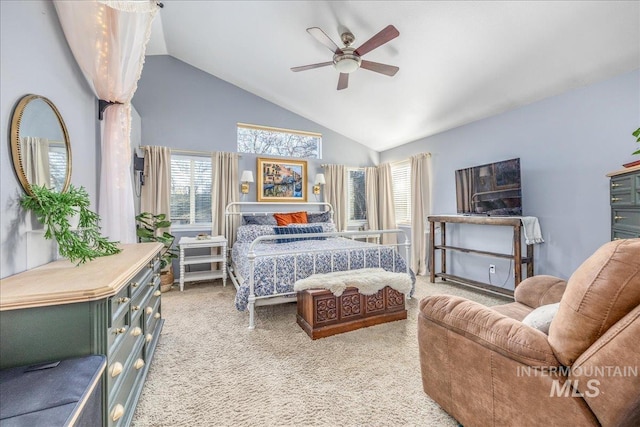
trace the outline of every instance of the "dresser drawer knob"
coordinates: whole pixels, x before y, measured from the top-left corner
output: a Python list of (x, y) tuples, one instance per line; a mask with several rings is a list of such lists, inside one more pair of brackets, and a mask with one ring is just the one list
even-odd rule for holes
[(121, 404), (117, 404), (114, 408), (111, 413), (111, 419), (112, 421), (116, 421), (121, 418), (124, 414), (124, 408)]
[(139, 283), (137, 282), (132, 282), (131, 285), (132, 287), (137, 288), (139, 285)]
[(616, 202), (620, 200), (620, 198), (618, 197), (612, 197), (611, 200), (612, 202)]
[(614, 220), (618, 221), (617, 220), (627, 219), (627, 217), (621, 216), (617, 216), (617, 214), (614, 218)]
[(122, 298), (118, 298), (117, 302), (120, 304), (127, 303), (130, 299), (127, 297), (120, 297)]
[(611, 186), (613, 188), (619, 187), (621, 184), (619, 183), (612, 183)]
[(153, 294), (153, 296), (157, 297), (161, 295), (161, 291), (160, 290), (156, 290)]
[(147, 343), (151, 341), (153, 337), (152, 334), (148, 333), (147, 335), (146, 333), (145, 340)]
[(115, 329), (113, 333), (116, 335), (122, 334), (126, 332), (126, 328), (124, 327), (120, 328)]
[(151, 315), (153, 313), (153, 309), (152, 307), (148, 307), (145, 309), (145, 313), (148, 315)]
[(134, 364), (135, 369), (138, 370), (144, 367), (145, 363), (143, 359), (140, 358), (136, 360)]
[(136, 327), (132, 330), (131, 335), (135, 337), (136, 337), (142, 334), (142, 329), (140, 327)]
[(141, 310), (139, 309), (142, 308), (138, 305), (134, 305), (136, 306), (132, 306), (132, 310), (135, 311)]
[(159, 312), (157, 313), (155, 313), (154, 316), (155, 319), (159, 319), (161, 316)]
[(110, 372), (111, 377), (115, 377), (122, 373), (123, 367), (123, 365), (119, 362), (115, 362), (111, 367), (109, 372)]
[(149, 263), (148, 268), (149, 268), (153, 269), (154, 265), (154, 262), (153, 261)]

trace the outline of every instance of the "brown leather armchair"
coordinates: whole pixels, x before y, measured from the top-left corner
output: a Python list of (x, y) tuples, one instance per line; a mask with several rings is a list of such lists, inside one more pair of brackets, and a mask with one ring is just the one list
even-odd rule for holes
[[(567, 282), (550, 276), (535, 276), (522, 282), (516, 289), (514, 303), (489, 308), (463, 298), (452, 296), (432, 296), (421, 300), (418, 320), (418, 332), (423, 388), (440, 406), (466, 427), (481, 426), (555, 426), (580, 425), (627, 426), (632, 417), (638, 417), (640, 389), (640, 238), (609, 242), (604, 245), (580, 266)], [(535, 308), (560, 301), (560, 305), (551, 323), (548, 335), (520, 321)]]

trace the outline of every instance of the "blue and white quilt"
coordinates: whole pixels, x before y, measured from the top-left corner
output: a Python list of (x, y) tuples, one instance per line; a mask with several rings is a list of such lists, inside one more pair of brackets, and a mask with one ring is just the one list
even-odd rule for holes
[[(395, 248), (339, 237), (329, 237), (322, 240), (303, 240), (285, 243), (261, 242), (254, 247), (256, 255), (254, 275), (255, 296), (273, 295), (274, 283), (277, 293), (293, 292), (293, 286), (296, 281), (316, 273), (327, 273), (333, 271), (342, 271), (366, 268), (380, 268), (394, 272), (407, 272), (407, 267), (405, 261)], [(238, 239), (232, 249), (232, 259), (240, 284), (235, 300), (236, 308), (241, 311), (245, 310), (248, 304), (250, 271), (250, 265), (247, 256), (251, 242), (257, 237), (265, 235), (274, 235), (273, 227), (262, 225), (246, 225), (238, 228)], [(411, 295), (414, 295), (415, 277), (411, 271), (412, 285)], [(336, 231), (329, 227), (324, 231)], [(281, 252), (291, 252), (288, 254), (281, 254)]]

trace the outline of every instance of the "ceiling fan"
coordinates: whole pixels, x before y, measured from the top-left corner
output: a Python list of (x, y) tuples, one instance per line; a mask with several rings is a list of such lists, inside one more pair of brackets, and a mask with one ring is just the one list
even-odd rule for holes
[(354, 35), (348, 31), (341, 34), (341, 40), (344, 45), (342, 48), (338, 47), (328, 35), (324, 31), (317, 27), (308, 28), (307, 32), (324, 45), (334, 52), (333, 61), (314, 64), (290, 68), (292, 71), (297, 72), (332, 65), (340, 72), (337, 88), (337, 90), (347, 89), (348, 84), (349, 74), (355, 71), (359, 68), (362, 68), (389, 76), (394, 76), (399, 69), (398, 67), (365, 60), (361, 58), (365, 54), (399, 36), (399, 32), (393, 25), (389, 25), (382, 30), (356, 49), (350, 46), (355, 39)]

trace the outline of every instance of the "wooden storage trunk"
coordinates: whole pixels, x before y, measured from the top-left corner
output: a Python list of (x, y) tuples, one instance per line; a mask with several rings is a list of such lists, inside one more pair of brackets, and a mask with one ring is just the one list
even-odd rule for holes
[(297, 322), (313, 340), (378, 324), (407, 318), (407, 312), (405, 308), (405, 295), (387, 286), (373, 295), (361, 295), (355, 287), (348, 287), (341, 296), (336, 297), (329, 290), (321, 289), (306, 290), (297, 293)]

